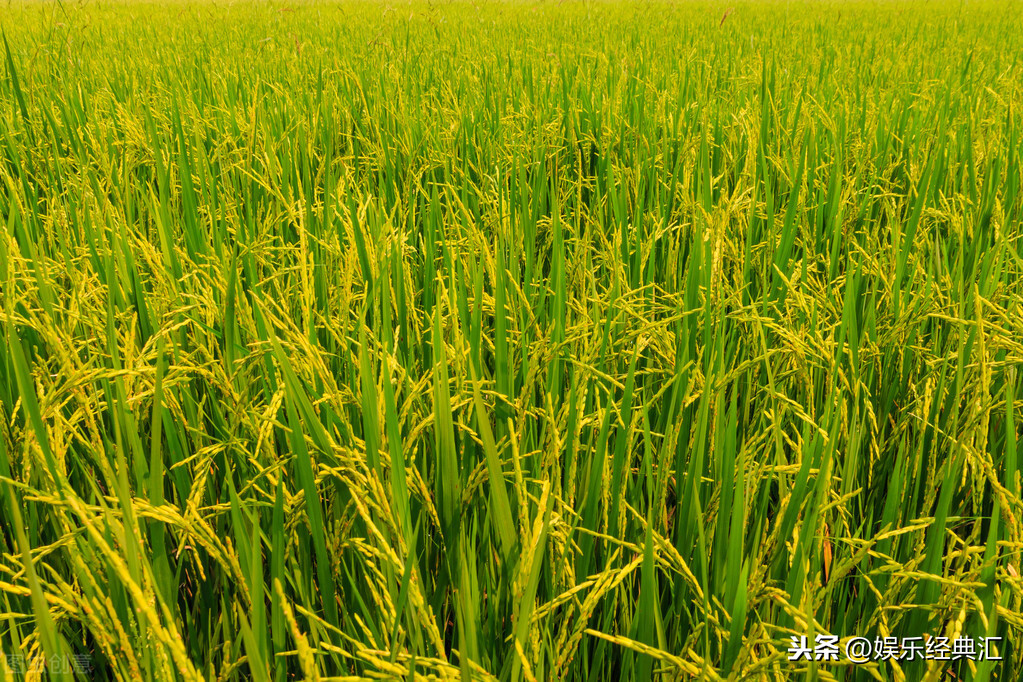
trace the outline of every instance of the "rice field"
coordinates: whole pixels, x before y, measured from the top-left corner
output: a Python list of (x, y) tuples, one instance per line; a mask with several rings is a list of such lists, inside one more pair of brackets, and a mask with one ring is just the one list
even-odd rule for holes
[[(1019, 460), (1023, 418), (1023, 17), (1019, 1), (534, 2), (13, 0), (0, 7), (0, 292), (0, 679), (273, 681), (298, 680), (839, 680), (1012, 682), (1023, 678), (1023, 511)], [(966, 639), (985, 645), (939, 657), (940, 646)], [(854, 640), (872, 645), (861, 661), (847, 655)]]

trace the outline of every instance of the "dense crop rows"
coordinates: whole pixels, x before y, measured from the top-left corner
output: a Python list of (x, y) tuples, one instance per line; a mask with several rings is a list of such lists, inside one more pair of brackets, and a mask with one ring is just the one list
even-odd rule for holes
[[(195, 3), (8, 3), (0, 9), (6, 39), (0, 110), (0, 652), (36, 666), (66, 659), (89, 664), (81, 679), (279, 680), (312, 678), (563, 680), (738, 679), (1018, 680), (1023, 671), (1020, 475), (1023, 339), (1023, 23), (1018, 3), (761, 3), (730, 6), (710, 3)], [(790, 638), (820, 635), (1002, 637), (1002, 661), (788, 662)]]

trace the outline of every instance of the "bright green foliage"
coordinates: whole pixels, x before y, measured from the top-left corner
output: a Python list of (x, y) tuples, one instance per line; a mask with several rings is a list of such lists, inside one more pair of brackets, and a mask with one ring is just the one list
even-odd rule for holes
[[(1023, 22), (1017, 3), (852, 2), (682, 3), (6, 2), (0, 121), (0, 652), (32, 664), (73, 656), (91, 661), (90, 680), (476, 679), (481, 680), (1018, 680), (1023, 674), (1023, 510), (1018, 466), (1023, 418)], [(1003, 661), (824, 663), (786, 660), (792, 635), (1004, 637)]]

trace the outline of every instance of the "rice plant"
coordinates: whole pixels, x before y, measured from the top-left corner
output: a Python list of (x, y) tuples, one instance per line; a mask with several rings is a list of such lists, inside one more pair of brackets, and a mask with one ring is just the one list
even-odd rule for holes
[[(8, 3), (0, 9), (4, 47), (0, 99), (0, 671), (3, 679), (178, 680), (864, 680), (1018, 680), (1023, 674), (1023, 506), (1018, 456), (1023, 418), (1023, 23), (1018, 2), (536, 2), (88, 0)], [(928, 655), (965, 638), (983, 644), (976, 652)], [(846, 655), (855, 637), (872, 644), (865, 661)]]

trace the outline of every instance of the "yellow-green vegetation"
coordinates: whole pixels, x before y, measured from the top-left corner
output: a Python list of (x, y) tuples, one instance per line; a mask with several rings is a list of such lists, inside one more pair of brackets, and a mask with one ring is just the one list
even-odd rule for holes
[[(81, 680), (471, 679), (476, 680), (1018, 680), (1023, 672), (1020, 473), (1023, 340), (1023, 23), (1017, 2), (679, 3), (6, 2), (0, 108), (0, 652), (60, 677), (52, 661), (88, 662)], [(791, 637), (1002, 637), (1001, 661), (788, 661)]]

